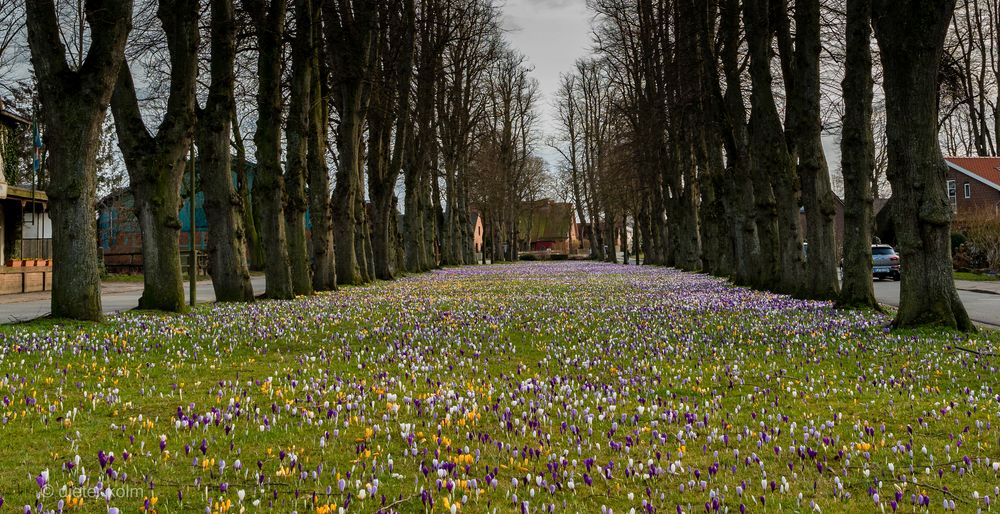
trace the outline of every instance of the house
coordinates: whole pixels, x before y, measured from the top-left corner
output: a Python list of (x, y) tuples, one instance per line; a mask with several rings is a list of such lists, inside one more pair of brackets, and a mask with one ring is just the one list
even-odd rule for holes
[(472, 243), (473, 251), (476, 255), (475, 259), (479, 261), (479, 255), (484, 251), (483, 247), (484, 241), (484, 227), (483, 218), (480, 212), (474, 208), (470, 208), (469, 213), (469, 221), (473, 240)]
[(26, 164), (17, 159), (12, 147), (14, 138), (28, 129), (30, 121), (5, 107), (0, 100), (0, 294), (31, 292), (51, 289), (51, 223), (48, 217), (46, 193), (31, 186), (8, 183), (8, 178), (13, 179), (19, 175), (18, 168)]
[(945, 157), (948, 168), (946, 180), (948, 195), (954, 213), (958, 216), (976, 211), (988, 210), (995, 214), (1000, 213), (1000, 157)]
[(578, 248), (578, 231), (573, 204), (560, 202), (549, 199), (543, 199), (527, 203), (521, 211), (518, 220), (518, 244), (522, 251), (547, 252), (564, 255), (568, 255)]
[[(139, 224), (134, 208), (134, 201), (129, 188), (119, 188), (98, 201), (98, 244), (102, 252), (105, 269), (112, 273), (140, 273), (142, 269), (142, 236)], [(204, 194), (198, 190), (195, 195), (194, 227), (195, 231), (195, 248), (202, 256), (207, 249), (208, 223), (204, 208)], [(192, 220), (189, 199), (186, 188), (189, 181), (186, 177), (182, 183), (182, 206), (179, 213), (180, 227), (179, 243), (182, 254), (189, 251)], [(247, 174), (252, 197), (254, 163), (247, 162)], [(237, 174), (233, 172), (234, 184)]]
[[(835, 247), (837, 251), (836, 259), (840, 260), (843, 256), (843, 250), (845, 226), (844, 209), (845, 205), (843, 199), (834, 193), (834, 204), (835, 208), (834, 221)], [(875, 198), (873, 204), (873, 223), (876, 225), (873, 228), (873, 235), (879, 235), (881, 224), (879, 214), (888, 203), (888, 199), (880, 198)], [(806, 236), (808, 227), (805, 208), (800, 208), (800, 229), (804, 238)]]

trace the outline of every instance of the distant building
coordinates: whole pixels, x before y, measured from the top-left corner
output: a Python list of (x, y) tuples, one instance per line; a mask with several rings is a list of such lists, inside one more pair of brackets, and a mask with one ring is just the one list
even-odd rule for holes
[[(834, 204), (835, 208), (834, 220), (835, 249), (837, 253), (836, 257), (838, 260), (843, 257), (843, 249), (845, 225), (844, 209), (845, 205), (843, 199), (834, 193)], [(876, 198), (873, 202), (873, 223), (877, 224), (875, 218), (887, 204), (888, 200), (881, 198)], [(804, 241), (807, 243), (806, 237), (808, 226), (805, 209), (801, 207), (800, 212), (800, 228)], [(873, 236), (877, 233), (873, 226)]]
[[(141, 273), (143, 264), (142, 249), (142, 236), (138, 220), (135, 213), (133, 196), (128, 188), (121, 188), (102, 198), (98, 203), (98, 245), (103, 254), (103, 260), (106, 271), (114, 273)], [(208, 223), (204, 208), (204, 194), (198, 190), (195, 195), (195, 206), (194, 227), (196, 233), (195, 248), (200, 252), (207, 251)], [(179, 217), (181, 227), (179, 239), (181, 253), (186, 253), (190, 247), (190, 237), (192, 220), (188, 195), (184, 192)], [(253, 174), (256, 164), (252, 162), (247, 162), (247, 173), (251, 197), (253, 188)], [(183, 182), (185, 189), (188, 182), (186, 177)], [(237, 174), (233, 172), (234, 184)]]
[(953, 213), (960, 215), (978, 211), (991, 211), (995, 214), (1000, 213), (1000, 157), (945, 157), (948, 167), (946, 182), (949, 199)]
[(518, 222), (518, 244), (522, 251), (547, 252), (557, 254), (568, 255), (578, 249), (579, 245), (577, 224), (573, 204), (560, 202), (549, 199), (544, 199), (526, 204), (522, 209)]
[(483, 251), (484, 235), (484, 226), (482, 216), (478, 210), (474, 209), (470, 209), (469, 218), (471, 231), (473, 239), (473, 252), (480, 255)]
[(51, 223), (48, 217), (46, 192), (34, 189), (31, 185), (8, 183), (8, 176), (17, 176), (17, 168), (31, 164), (20, 162), (11, 156), (15, 154), (11, 148), (15, 135), (29, 129), (30, 121), (14, 112), (6, 109), (0, 100), (0, 258), (0, 264), (7, 264), (12, 260), (45, 260), (51, 258)]

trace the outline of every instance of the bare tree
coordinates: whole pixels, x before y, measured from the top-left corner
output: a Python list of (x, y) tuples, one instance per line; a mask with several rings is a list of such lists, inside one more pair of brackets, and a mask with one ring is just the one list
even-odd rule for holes
[[(285, 192), (281, 161), (281, 134), (283, 102), (281, 87), (285, 20), (287, 12), (286, 0), (245, 0), (244, 5), (253, 22), (257, 43), (257, 61), (258, 88), (256, 100), (258, 116), (254, 139), (258, 164), (255, 187), (261, 211), (263, 234), (265, 242), (266, 297), (277, 299), (288, 299), (294, 297), (294, 293), (285, 225)], [(301, 246), (297, 248), (299, 272), (304, 274), (304, 233), (296, 240)]]
[(53, 281), (52, 312), (54, 316), (94, 320), (102, 318), (95, 223), (93, 219), (96, 191), (95, 153), (100, 135), (101, 124), (107, 111), (117, 75), (122, 62), (131, 20), (132, 2), (123, 0), (87, 0), (85, 4), (86, 18), (93, 39), (85, 56), (76, 67), (67, 62), (66, 48), (58, 37), (60, 29), (53, 0), (38, 0), (26, 3), (28, 36), (34, 69), (38, 79), (43, 119), (49, 127), (58, 127), (47, 134), (50, 213), (53, 225)]
[(326, 0), (323, 9), (327, 51), (332, 79), (333, 103), (338, 112), (337, 147), (339, 156), (333, 200), (333, 209), (336, 258), (336, 276), (339, 284), (359, 284), (369, 280), (365, 243), (369, 241), (362, 191), (363, 127), (369, 110), (370, 85), (373, 49), (377, 26), (379, 1), (375, 0)]
[[(946, 34), (954, 10), (955, 0), (928, 2), (913, 0), (873, 0), (873, 27), (881, 52), (886, 98), (889, 164), (888, 175), (893, 187), (893, 219), (902, 261), (900, 304), (894, 326), (904, 327), (931, 323), (954, 327), (964, 331), (975, 329), (957, 293), (952, 276), (950, 231), (951, 213), (945, 183), (946, 168), (937, 139), (938, 106), (937, 102), (938, 72)], [(911, 26), (925, 27), (922, 31), (912, 31)]]
[(215, 296), (218, 301), (252, 301), (253, 295), (247, 259), (242, 199), (233, 185), (230, 145), (235, 108), (234, 91), (235, 84), (236, 30), (232, 0), (211, 0), (210, 39), (211, 43), (210, 82), (204, 107), (198, 110), (198, 123), (196, 137), (200, 159), (200, 186), (204, 195), (204, 207), (209, 226), (208, 245), (210, 268)]
[(284, 221), (287, 228), (287, 251), (289, 260), (291, 287), (295, 294), (304, 295), (313, 293), (313, 282), (310, 275), (309, 252), (306, 236), (305, 217), (308, 207), (306, 192), (306, 180), (308, 176), (308, 164), (309, 142), (311, 130), (313, 102), (322, 102), (322, 98), (313, 98), (314, 76), (320, 72), (315, 57), (318, 51), (315, 40), (316, 25), (319, 21), (319, 3), (312, 0), (294, 0), (295, 33), (292, 44), (292, 74), (290, 88), (289, 110), (286, 130), (287, 150), (287, 163), (285, 171), (285, 188), (287, 196)]
[(847, 37), (845, 71), (843, 89), (845, 105), (841, 149), (845, 196), (844, 229), (843, 285), (838, 305), (847, 307), (878, 308), (872, 284), (872, 255), (871, 246), (874, 217), (873, 210), (872, 178), (874, 174), (874, 145), (872, 131), (872, 100), (873, 92), (871, 44), (871, 0), (847, 0)]
[(185, 307), (180, 258), (179, 231), (180, 189), (185, 167), (185, 160), (194, 135), (196, 82), (197, 78), (199, 34), (198, 22), (199, 6), (197, 0), (160, 0), (157, 12), (162, 23), (170, 56), (170, 90), (166, 111), (155, 135), (151, 134), (143, 120), (131, 71), (127, 62), (121, 66), (111, 103), (119, 144), (128, 170), (130, 186), (142, 236), (144, 292), (139, 302), (140, 308), (173, 311), (183, 311)]

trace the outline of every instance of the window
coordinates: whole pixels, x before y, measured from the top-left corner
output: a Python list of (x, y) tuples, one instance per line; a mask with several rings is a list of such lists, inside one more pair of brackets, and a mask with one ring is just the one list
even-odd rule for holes
[(947, 189), (950, 207), (953, 214), (957, 214), (957, 185), (955, 180), (947, 180)]
[(971, 185), (969, 182), (965, 182), (964, 185), (964, 198), (966, 199), (970, 199), (972, 193), (971, 189)]

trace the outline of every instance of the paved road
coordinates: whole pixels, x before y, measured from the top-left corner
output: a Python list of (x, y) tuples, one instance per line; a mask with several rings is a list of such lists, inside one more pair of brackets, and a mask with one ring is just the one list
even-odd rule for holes
[[(21, 295), (8, 295), (0, 296), (0, 323), (14, 323), (46, 316), (50, 313), (50, 293), (32, 293)], [(133, 309), (138, 306), (138, 301), (142, 293), (142, 282), (135, 283), (105, 283), (102, 287), (102, 306), (106, 314), (112, 314)], [(198, 281), (196, 292), (198, 303), (214, 302), (215, 296), (210, 280)], [(251, 281), (254, 291), (258, 294), (263, 293), (265, 284), (263, 276), (252, 276)], [(188, 286), (185, 282), (185, 297), (188, 298)]]
[[(959, 295), (971, 318), (977, 322), (1000, 330), (1000, 282), (955, 281), (959, 291)], [(875, 281), (874, 286), (876, 298), (882, 303), (898, 307), (900, 282), (890, 281)]]

